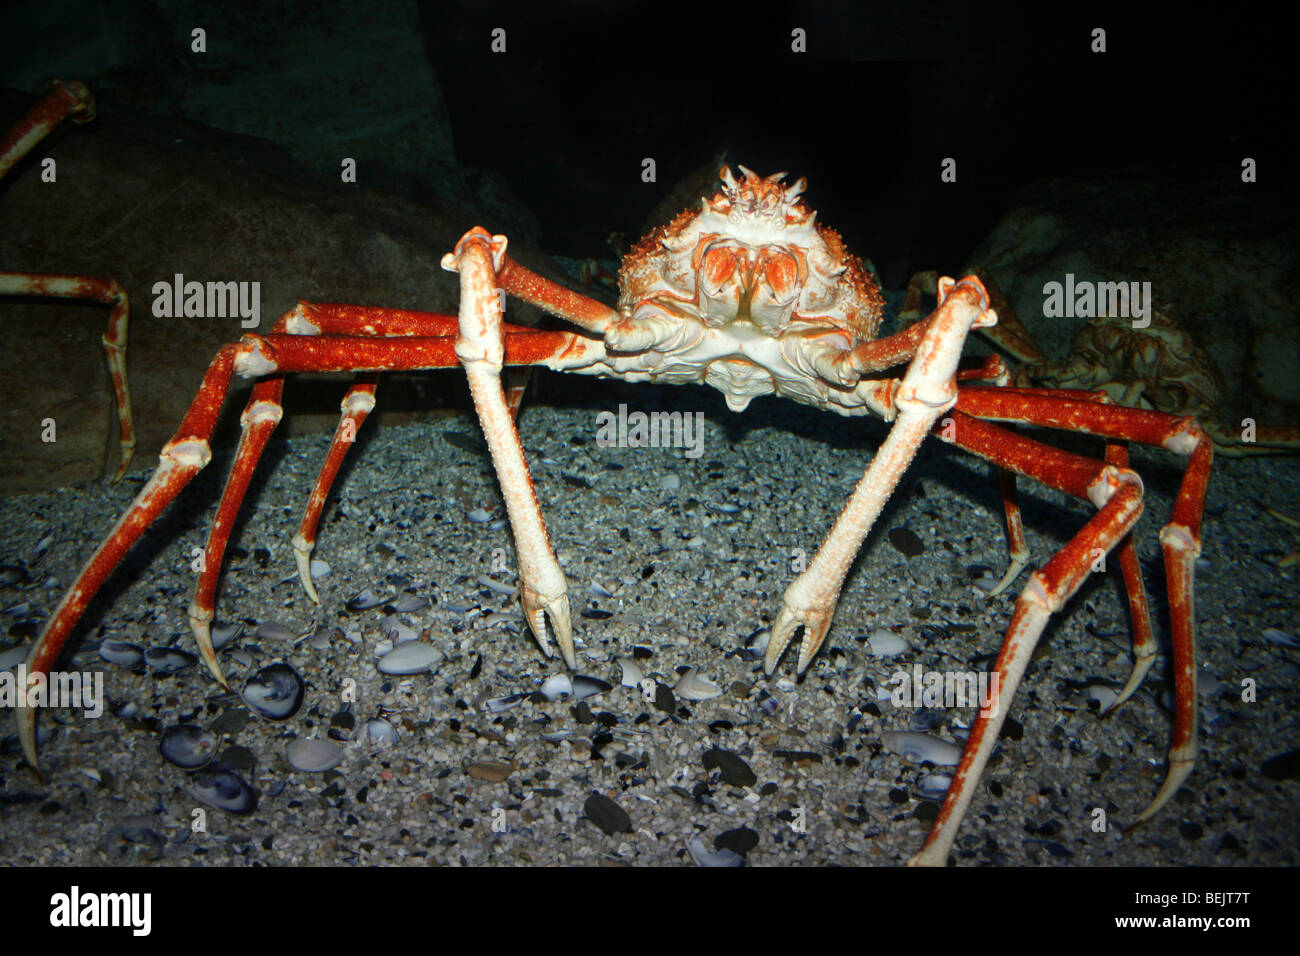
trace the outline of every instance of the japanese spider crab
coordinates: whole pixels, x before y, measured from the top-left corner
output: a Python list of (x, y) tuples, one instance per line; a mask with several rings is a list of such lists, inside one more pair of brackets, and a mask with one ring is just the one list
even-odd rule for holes
[[(0, 271), (0, 295), (74, 299), (97, 302), (110, 306), (110, 317), (102, 339), (118, 412), (121, 461), (112, 481), (117, 482), (124, 476), (132, 459), (136, 443), (125, 363), (129, 313), (129, 298), (117, 280), (77, 276)], [(88, 88), (80, 82), (64, 83), (55, 79), (49, 91), (0, 141), (0, 179), (4, 178), (31, 150), (66, 120), (82, 124), (93, 120), (95, 115), (94, 99)]]
[[(928, 317), (899, 333), (877, 339), (883, 297), (862, 265), (799, 199), (806, 182), (785, 186), (780, 173), (762, 179), (741, 166), (739, 179), (724, 167), (720, 191), (641, 240), (622, 263), (620, 305), (616, 310), (543, 278), (509, 258), (506, 239), (476, 227), (464, 235), (442, 266), (460, 274), (460, 316), (302, 302), (279, 319), (269, 334), (251, 334), (219, 350), (187, 415), (147, 484), (81, 572), (29, 653), (29, 673), (48, 673), (91, 598), (134, 542), (210, 458), (209, 439), (234, 374), (258, 379), (243, 414), (241, 442), (210, 533), (189, 619), (205, 662), (218, 681), (225, 682), (210, 639), (214, 593), (228, 537), (258, 459), (279, 419), (285, 375), (304, 371), (359, 372), (342, 405), (342, 416), (293, 545), (304, 587), (315, 597), (308, 568), (321, 508), (356, 430), (373, 407), (377, 372), (464, 366), (502, 490), (517, 549), (523, 608), (531, 631), (548, 657), (552, 634), (568, 666), (576, 666), (566, 581), (552, 549), (501, 380), (503, 365), (530, 366), (658, 383), (710, 383), (740, 412), (756, 396), (773, 393), (848, 416), (874, 414), (894, 424), (812, 562), (788, 587), (772, 630), (764, 666), (770, 674), (793, 639), (801, 633), (797, 670), (805, 671), (825, 640), (849, 565), (922, 440), (930, 434), (989, 460), (1003, 470), (1002, 493), (1013, 558), (1004, 588), (1028, 563), (1013, 475), (1024, 475), (1092, 502), (1099, 511), (1022, 589), (995, 666), (1002, 694), (977, 719), (933, 829), (912, 863), (943, 865), (1034, 647), (1049, 617), (1079, 588), (1099, 555), (1117, 548), (1133, 622), (1134, 667), (1116, 706), (1134, 692), (1154, 660), (1155, 648), (1131, 529), (1142, 511), (1142, 482), (1127, 466), (1126, 441), (1158, 445), (1190, 457), (1170, 520), (1161, 532), (1171, 609), (1177, 705), (1167, 777), (1138, 822), (1156, 813), (1191, 772), (1197, 750), (1192, 580), (1213, 446), (1194, 419), (1113, 406), (1095, 392), (1010, 387), (999, 359), (959, 372), (959, 360), (968, 331), (997, 322), (979, 278), (938, 280), (938, 306)], [(988, 420), (1090, 432), (1108, 440), (1104, 461), (1065, 453)], [(545, 331), (504, 324), (502, 312), (506, 293), (535, 304), (576, 325), (577, 331)], [(33, 709), (17, 710), (26, 758), (36, 767)], [(882, 374), (906, 364), (901, 378)]]

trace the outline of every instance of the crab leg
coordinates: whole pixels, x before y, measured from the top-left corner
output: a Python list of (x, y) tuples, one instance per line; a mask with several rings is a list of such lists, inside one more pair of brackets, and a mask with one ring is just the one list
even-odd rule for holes
[(1134, 621), (1136, 667), (1124, 692), (1130, 693), (1150, 665), (1142, 659), (1150, 648), (1149, 620), (1130, 530), (1141, 511), (1140, 480), (1124, 466), (1128, 455), (1122, 447), (1107, 448), (1108, 465), (1074, 456), (970, 417), (974, 415), (1093, 433), (1113, 440), (1136, 440), (1190, 456), (1171, 519), (1160, 535), (1165, 556), (1173, 633), (1176, 704), (1168, 773), (1159, 791), (1130, 829), (1158, 812), (1192, 771), (1196, 750), (1195, 652), (1192, 606), (1192, 575), (1200, 544), (1200, 523), (1213, 446), (1194, 420), (1104, 405), (1095, 401), (1038, 394), (1029, 389), (970, 388), (962, 391), (953, 414), (957, 427), (950, 440), (999, 466), (1102, 505), (1101, 511), (1044, 568), (1034, 574), (1020, 597), (996, 665), (1000, 697), (992, 714), (980, 713), (939, 816), (913, 864), (942, 865), (998, 735), (1008, 705), (1049, 614), (1058, 609), (1078, 588), (1089, 571), (1095, 549), (1108, 551), (1121, 542), (1120, 560)]
[[(26, 665), (30, 681), (50, 672), (84, 610), (125, 554), (199, 470), (210, 461), (210, 438), (234, 374), (263, 377), (279, 373), (408, 370), (450, 367), (457, 364), (453, 335), (374, 338), (364, 335), (317, 335), (297, 334), (246, 335), (240, 343), (224, 346), (210, 365), (198, 393), (175, 436), (164, 446), (158, 467), (121, 519), (87, 562), (29, 652)], [(229, 528), (265, 442), (262, 436), (275, 412), (269, 405), (278, 402), (277, 379), (259, 382), (245, 418), (245, 435), (218, 515), (230, 514), (217, 541), (210, 541), (203, 573), (211, 583), (203, 585), (209, 607), (191, 615), (210, 621), (210, 605)], [(504, 327), (506, 362), (519, 365), (576, 363), (601, 350), (601, 344), (574, 333), (541, 331), (509, 326)], [(35, 709), (15, 708), (20, 741), (29, 764), (39, 772), (35, 742)], [(384, 319), (387, 310), (357, 310), (357, 314), (369, 319)]]
[(910, 865), (944, 865), (958, 829), (983, 772), (1027, 664), (1049, 618), (1078, 590), (1090, 571), (1097, 549), (1107, 553), (1126, 537), (1142, 512), (1142, 483), (1134, 472), (1060, 451), (954, 411), (957, 428), (954, 443), (992, 461), (1080, 497), (1089, 497), (1101, 510), (1048, 563), (1033, 574), (1019, 596), (995, 666), (997, 694), (987, 709), (979, 711), (945, 800), (920, 852), (909, 861)]
[(576, 667), (566, 580), (551, 547), (521, 443), (503, 392), (500, 377), (505, 357), (502, 330), (502, 308), (495, 280), (505, 249), (505, 237), (493, 237), (479, 227), (463, 236), (453, 254), (444, 259), (444, 268), (456, 267), (461, 276), (460, 332), (456, 340), (456, 353), (466, 370), (470, 390), (500, 484), (515, 541), (519, 568), (521, 598), (527, 622), (544, 653), (549, 657), (553, 654), (547, 635), (547, 616), (568, 667)]
[[(77, 299), (102, 303), (111, 307), (108, 325), (101, 339), (110, 373), (119, 418), (121, 462), (112, 480), (115, 484), (123, 477), (134, 454), (135, 440), (125, 363), (129, 310), (128, 295), (115, 280), (18, 272), (0, 272), (0, 295)], [(89, 90), (79, 82), (65, 84), (55, 79), (49, 93), (0, 140), (0, 180), (42, 140), (67, 118), (81, 124), (94, 118), (94, 102)]]
[(946, 277), (939, 282), (940, 305), (927, 321), (925, 334), (895, 396), (898, 417), (813, 560), (786, 590), (782, 607), (772, 628), (765, 660), (766, 671), (771, 674), (784, 651), (801, 628), (803, 633), (797, 669), (804, 672), (825, 639), (846, 573), (888, 497), (936, 419), (953, 406), (957, 399), (955, 376), (964, 341), (970, 329), (994, 324), (997, 315), (989, 311), (982, 286), (973, 276), (955, 284)]

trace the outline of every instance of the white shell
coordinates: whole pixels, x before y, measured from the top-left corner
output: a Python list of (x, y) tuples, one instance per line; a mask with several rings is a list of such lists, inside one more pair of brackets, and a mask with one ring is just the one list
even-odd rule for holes
[(661, 477), (659, 481), (659, 485), (662, 490), (669, 492), (677, 492), (681, 487), (681, 480), (679, 476), (674, 473), (670, 473)]
[(873, 657), (887, 658), (892, 657), (908, 652), (911, 648), (910, 643), (900, 635), (886, 629), (878, 629), (873, 631), (867, 642), (870, 653)]
[(709, 849), (701, 836), (697, 833), (688, 841), (687, 846), (689, 853), (697, 865), (701, 867), (738, 867), (743, 866), (744, 860), (740, 855), (727, 848), (715, 851)]
[(540, 693), (549, 700), (555, 700), (561, 696), (573, 694), (573, 685), (569, 675), (561, 673), (547, 678), (540, 687)]
[(938, 766), (954, 766), (959, 762), (963, 748), (953, 743), (931, 735), (908, 731), (906, 732), (886, 732), (881, 735), (882, 742), (886, 748), (912, 762), (918, 763), (929, 762)]
[(343, 758), (343, 750), (331, 741), (298, 738), (289, 743), (286, 753), (289, 763), (296, 769), (306, 772), (324, 772), (337, 766)]
[(1094, 684), (1087, 687), (1083, 692), (1083, 696), (1086, 701), (1094, 701), (1099, 704), (1100, 710), (1104, 711), (1111, 707), (1120, 694), (1115, 688), (1102, 684)]
[(644, 674), (642, 670), (634, 660), (628, 659), (620, 659), (619, 663), (622, 669), (622, 675), (621, 682), (622, 686), (630, 688), (638, 688), (644, 678)]
[(1262, 635), (1268, 643), (1293, 648), (1300, 648), (1300, 641), (1280, 629), (1274, 628), (1267, 628), (1262, 633)]
[(331, 572), (331, 568), (329, 564), (323, 560), (313, 559), (309, 563), (310, 574), (313, 579), (319, 579), (328, 576)]
[(411, 641), (398, 646), (378, 660), (377, 667), (381, 673), (391, 675), (408, 675), (424, 672), (441, 659), (441, 655), (438, 649), (429, 644), (417, 641)]
[(719, 686), (710, 680), (701, 676), (695, 669), (691, 669), (682, 674), (673, 689), (676, 696), (685, 700), (697, 701), (710, 699), (720, 696), (723, 692)]
[(380, 630), (386, 639), (396, 646), (413, 641), (418, 640), (419, 634), (394, 615), (386, 616), (381, 624)]

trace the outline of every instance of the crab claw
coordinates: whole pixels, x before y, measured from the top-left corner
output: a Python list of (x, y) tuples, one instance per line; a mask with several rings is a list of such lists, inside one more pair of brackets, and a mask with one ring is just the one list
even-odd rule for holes
[(321, 603), (318, 593), (314, 585), (310, 569), (310, 557), (314, 547), (314, 542), (306, 539), (300, 531), (292, 538), (292, 547), (299, 577), (309, 598), (317, 605)]
[(192, 601), (188, 613), (189, 622), (202, 658), (212, 676), (225, 688), (229, 691), (230, 685), (220, 666), (211, 637), (210, 625), (214, 615), (212, 610), (202, 608), (197, 601)]
[(835, 602), (824, 608), (794, 608), (786, 598), (775, 622), (772, 626), (765, 658), (765, 670), (768, 675), (772, 674), (783, 653), (799, 629), (803, 630), (797, 667), (797, 673), (803, 674), (825, 640), (834, 614)]
[(570, 608), (567, 593), (567, 584), (557, 565), (554, 569), (558, 577), (558, 588), (553, 575), (547, 574), (542, 589), (536, 589), (523, 582), (521, 588), (521, 600), (528, 625), (546, 656), (551, 658), (554, 653), (548, 640), (546, 624), (548, 617), (565, 662), (570, 669), (576, 669), (576, 656), (573, 643)]

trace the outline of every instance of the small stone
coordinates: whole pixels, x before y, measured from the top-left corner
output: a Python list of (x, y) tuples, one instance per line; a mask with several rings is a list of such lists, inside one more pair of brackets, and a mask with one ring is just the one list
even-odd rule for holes
[(896, 528), (889, 531), (887, 536), (892, 546), (906, 557), (910, 558), (918, 556), (924, 553), (925, 547), (920, 538), (913, 532), (906, 528)]
[(593, 792), (584, 803), (584, 812), (589, 819), (607, 835), (632, 831), (630, 816), (617, 803), (601, 794)]
[(756, 775), (744, 760), (738, 754), (719, 748), (713, 748), (704, 754), (702, 760), (704, 767), (709, 770), (718, 769), (724, 782), (732, 786), (747, 787), (753, 786), (757, 779)]
[(466, 767), (466, 771), (471, 778), (493, 783), (498, 783), (507, 779), (515, 770), (515, 764), (497, 761), (471, 763)]

